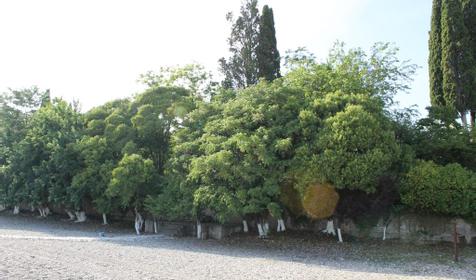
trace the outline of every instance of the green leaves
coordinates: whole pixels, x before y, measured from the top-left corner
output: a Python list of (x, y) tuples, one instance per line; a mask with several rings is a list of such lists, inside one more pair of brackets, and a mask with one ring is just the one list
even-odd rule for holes
[(417, 210), (430, 212), (447, 215), (467, 217), (476, 217), (476, 174), (466, 169), (455, 163), (444, 166), (438, 165), (430, 161), (420, 161), (406, 174), (401, 190), (402, 202)]
[(318, 157), (317, 162), (317, 168), (322, 175), (327, 181), (331, 182), (338, 188), (344, 188), (358, 190), (362, 190), (368, 193), (373, 193), (376, 189), (378, 179), (389, 170), (393, 162), (398, 156), (399, 150), (395, 139), (392, 132), (385, 123), (387, 120), (381, 115), (377, 115), (366, 111), (362, 106), (356, 105), (348, 105), (344, 111), (338, 113), (334, 116), (327, 119), (318, 139), (318, 148), (322, 151)]
[(110, 197), (118, 197), (121, 204), (124, 207), (132, 205), (136, 207), (142, 207), (141, 203), (149, 192), (148, 190), (152, 187), (154, 168), (152, 160), (143, 158), (139, 155), (135, 154), (125, 155), (116, 168), (112, 172), (112, 176), (107, 191), (107, 195)]

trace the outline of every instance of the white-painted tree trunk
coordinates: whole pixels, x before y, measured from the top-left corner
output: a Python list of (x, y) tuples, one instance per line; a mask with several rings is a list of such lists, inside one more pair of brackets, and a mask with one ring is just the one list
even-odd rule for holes
[(65, 210), (65, 211), (69, 217), (70, 222), (71, 221), (74, 221), (76, 218), (76, 216), (69, 210)]
[(326, 229), (322, 231), (324, 232), (322, 233), (331, 234), (334, 236), (336, 235), (336, 233), (333, 220), (328, 220), (327, 223)]
[(154, 233), (157, 234), (158, 232), (158, 226), (157, 221), (158, 220), (154, 219), (154, 225), (153, 223), (154, 229)]
[(277, 224), (278, 222), (277, 227), (277, 232), (283, 232), (287, 229), (285, 227), (284, 220), (282, 219), (278, 219)]
[(42, 207), (38, 207), (38, 210), (41, 218), (45, 217), (43, 208)]
[(265, 223), (264, 223), (263, 227), (264, 235), (267, 236), (269, 232), (269, 223), (267, 222)]
[(5, 205), (1, 204), (0, 205), (0, 212), (5, 210), (6, 209)]
[(341, 229), (339, 228), (337, 228), (338, 240), (339, 243), (343, 243), (343, 241), (341, 233)]
[(85, 222), (87, 218), (86, 219), (86, 215), (84, 211), (76, 211), (75, 213), (77, 218), (76, 223)]
[(141, 235), (140, 234), (143, 224), (144, 221), (140, 213), (136, 210), (135, 211), (135, 226), (136, 234), (139, 235)]
[(19, 214), (20, 210), (19, 206), (17, 204), (15, 207), (14, 205), (13, 214), (15, 215)]
[(461, 119), (463, 127), (465, 127), (466, 128), (468, 124), (467, 121), (467, 116), (466, 112), (462, 112), (460, 113), (461, 115)]
[(107, 216), (104, 212), (102, 215), (103, 221), (103, 225), (108, 225), (107, 218)]
[(200, 222), (198, 220), (197, 223), (197, 238), (200, 239), (202, 238), (202, 226)]
[(36, 210), (36, 207), (35, 209), (34, 205), (31, 205), (30, 207), (30, 211), (33, 212), (37, 211)]
[(246, 220), (244, 220), (242, 221), (243, 225), (243, 232), (247, 233), (249, 231), (248, 224)]
[(382, 240), (386, 240), (386, 235), (387, 225), (385, 225), (383, 229), (383, 236)]
[(258, 223), (257, 225), (258, 229), (259, 237), (262, 238), (265, 236), (263, 227), (261, 223)]

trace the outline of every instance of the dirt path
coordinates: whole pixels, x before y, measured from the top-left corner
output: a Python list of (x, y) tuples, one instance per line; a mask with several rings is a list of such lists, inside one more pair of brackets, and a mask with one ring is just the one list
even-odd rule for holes
[[(373, 260), (376, 248), (371, 248), (366, 245), (350, 243), (343, 246), (321, 240), (311, 242), (293, 237), (285, 240), (278, 238), (267, 241), (258, 240), (253, 237), (240, 237), (225, 241), (199, 241), (192, 238), (184, 238), (176, 239), (162, 235), (138, 237), (132, 236), (132, 228), (128, 230), (114, 228), (106, 230), (106, 238), (100, 237), (97, 233), (105, 229), (97, 223), (88, 223), (80, 225), (52, 219), (42, 220), (30, 217), (14, 217), (0, 212), (0, 279), (254, 279), (363, 279), (367, 280), (380, 279), (476, 279), (476, 253), (473, 248), (465, 249), (465, 261), (459, 265), (437, 259), (426, 247), (420, 250), (422, 255), (415, 255), (406, 247), (399, 246), (387, 259), (378, 256)], [(395, 259), (396, 253), (403, 258)], [(441, 254), (442, 259), (449, 256)]]

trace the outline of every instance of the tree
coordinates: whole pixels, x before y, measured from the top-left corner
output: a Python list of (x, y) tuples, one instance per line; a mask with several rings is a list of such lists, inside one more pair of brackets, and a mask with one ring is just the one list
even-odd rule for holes
[(76, 160), (77, 156), (71, 146), (78, 140), (82, 131), (82, 117), (76, 108), (57, 98), (47, 103), (32, 115), (29, 121), (24, 138), (15, 145), (15, 152), (10, 159), (9, 169), (13, 175), (11, 189), (12, 201), (19, 203), (23, 202), (38, 208), (41, 216), (46, 216), (49, 211), (48, 207), (50, 203), (59, 206), (67, 204), (68, 192), (72, 178), (78, 167)]
[(325, 122), (324, 128), (320, 133), (320, 137), (318, 147), (321, 151), (317, 158), (317, 167), (318, 173), (322, 174), (324, 180), (332, 183), (338, 188), (351, 190), (356, 189), (371, 193), (376, 191), (379, 179), (389, 171), (393, 163), (398, 157), (399, 149), (394, 135), (385, 119), (382, 115), (373, 114), (365, 110), (362, 106), (356, 105), (347, 105), (344, 110), (329, 118)]
[(441, 21), (442, 64), (443, 82), (443, 88), (445, 103), (456, 108), (460, 114), (463, 126), (467, 126), (467, 120), (466, 115), (470, 106), (471, 94), (471, 90), (475, 82), (474, 60), (471, 49), (469, 34), (464, 22), (462, 7), (460, 1), (447, 0), (443, 0), (442, 4)]
[[(470, 43), (471, 52), (474, 60), (476, 60), (476, 2), (472, 0), (462, 0), (463, 8), (463, 12), (464, 22), (468, 32)], [(471, 112), (471, 127), (475, 128), (476, 122), (475, 124), (476, 116), (476, 83), (474, 83), (470, 89), (470, 93), (471, 95), (469, 108)], [(473, 66), (476, 69), (476, 65)], [(476, 74), (476, 70), (472, 71), (475, 71)]]
[(434, 0), (433, 3), (431, 23), (430, 37), (429, 42), (429, 49), (430, 53), (429, 58), (430, 89), (430, 96), (431, 102), (433, 106), (445, 106), (445, 101), (443, 93), (443, 86), (442, 59), (441, 16), (442, 4), (442, 0)]
[(172, 131), (179, 128), (181, 120), (186, 114), (189, 111), (193, 108), (194, 104), (189, 91), (182, 88), (170, 87), (154, 87), (147, 90), (135, 98), (131, 105), (131, 111), (134, 113), (131, 119), (132, 126), (135, 130), (135, 142), (144, 156), (153, 160), (159, 175), (163, 175), (166, 163), (169, 157), (170, 147), (170, 140), (172, 135)]
[(259, 11), (257, 7), (258, 0), (246, 0), (241, 7), (240, 11), (240, 15), (235, 21), (231, 13), (227, 14), (227, 19), (232, 25), (232, 30), (228, 42), (231, 55), (230, 59), (221, 58), (219, 61), (221, 71), (225, 77), (222, 85), (227, 88), (243, 88), (255, 84), (258, 80), (258, 64), (257, 51), (259, 36), (259, 24), (260, 20)]
[(153, 194), (154, 184), (153, 186), (154, 168), (154, 164), (152, 160), (144, 158), (137, 154), (126, 154), (119, 163), (117, 167), (112, 172), (112, 176), (107, 191), (108, 196), (112, 198), (117, 197), (122, 207), (132, 208), (134, 211), (136, 216), (135, 227), (136, 232), (139, 236), (143, 223), (143, 219), (141, 213), (140, 213), (144, 206), (144, 201), (147, 195)]
[(41, 91), (36, 87), (30, 87), (32, 88), (15, 90), (10, 89), (0, 95), (0, 167), (2, 170), (2, 179), (0, 183), (1, 196), (0, 203), (6, 207), (11, 206), (15, 206), (14, 213), (18, 213), (19, 208), (18, 203), (28, 201), (28, 195), (25, 185), (28, 175), (32, 173), (28, 168), (28, 162), (32, 159), (22, 153), (25, 145), (21, 143), (26, 135), (31, 117), (40, 107), (49, 102), (49, 91)]
[(464, 168), (460, 165), (456, 163), (445, 165), (438, 165), (431, 161), (420, 161), (405, 175), (401, 190), (402, 202), (417, 210), (446, 215), (474, 218), (476, 214), (476, 174)]
[(280, 55), (277, 46), (274, 22), (273, 10), (266, 5), (263, 8), (260, 18), (257, 52), (258, 70), (258, 78), (264, 78), (269, 81), (271, 81), (281, 76), (280, 71)]
[(1, 94), (0, 97), (0, 164), (7, 164), (9, 152), (14, 144), (18, 142), (25, 137), (27, 126), (29, 119), (34, 112), (39, 109), (42, 104), (46, 104), (49, 99), (49, 90), (42, 91), (37, 87), (30, 87), (32, 88), (15, 90), (9, 89), (9, 91)]
[(367, 52), (359, 48), (346, 50), (343, 43), (337, 42), (330, 51), (326, 63), (318, 63), (314, 61), (312, 54), (308, 54), (304, 51), (299, 51), (290, 57), (291, 66), (292, 70), (284, 78), (286, 83), (301, 88), (307, 92), (311, 99), (322, 96), (328, 93), (340, 92), (344, 94), (354, 94), (356, 93), (378, 98), (387, 109), (394, 103), (393, 97), (399, 92), (407, 92), (410, 88), (409, 82), (411, 82), (416, 69), (416, 65), (408, 63), (408, 61), (402, 61), (397, 57), (398, 49), (390, 44), (386, 43), (377, 43)]
[(411, 143), (412, 148), (419, 159), (430, 161), (430, 160), (440, 165), (446, 165), (452, 163), (457, 163), (470, 170), (476, 171), (476, 158), (473, 156), (476, 152), (476, 144), (472, 139), (471, 133), (456, 121), (458, 113), (454, 108), (448, 107), (429, 107), (428, 110), (428, 116), (417, 121), (413, 127), (411, 127), (413, 133)]
[(145, 74), (141, 74), (138, 81), (146, 85), (150, 88), (165, 87), (180, 87), (190, 91), (194, 97), (209, 98), (216, 88), (217, 83), (212, 80), (213, 78), (211, 72), (206, 71), (202, 65), (198, 64), (188, 64), (183, 66), (169, 67), (161, 67), (159, 72), (155, 73), (151, 71), (146, 72)]

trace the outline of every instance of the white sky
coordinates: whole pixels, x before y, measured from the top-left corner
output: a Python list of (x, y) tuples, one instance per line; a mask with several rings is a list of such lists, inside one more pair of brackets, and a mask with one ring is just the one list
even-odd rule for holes
[[(43, 89), (50, 88), (53, 95), (63, 97), (68, 100), (79, 100), (85, 110), (115, 98), (130, 96), (142, 88), (136, 82), (139, 74), (164, 66), (197, 62), (216, 72), (218, 58), (227, 55), (226, 39), (231, 31), (224, 15), (229, 11), (239, 9), (241, 0), (159, 0), (153, 1), (85, 0), (79, 1), (57, 0), (0, 0), (0, 91), (5, 91), (8, 87), (19, 88), (36, 85)], [(397, 26), (405, 26), (405, 21), (412, 30), (397, 32), (393, 38), (391, 32), (375, 30), (375, 24), (368, 20), (370, 12), (377, 14), (382, 12), (370, 7), (371, 2), (403, 3), (399, 1), (367, 0), (260, 0), (260, 5), (269, 4), (274, 10), (276, 23), (278, 46), (282, 54), (288, 49), (305, 46), (322, 58), (336, 39), (346, 42), (351, 46), (368, 48), (375, 41), (392, 41), (402, 48), (402, 58), (410, 58), (415, 63), (426, 66), (426, 46), (415, 46), (405, 32), (421, 32), (416, 35), (426, 42), (429, 19), (423, 18), (424, 26), (415, 29), (402, 14), (388, 6), (388, 12), (397, 15), (403, 21), (392, 23)], [(421, 108), (428, 104), (427, 75), (425, 67), (417, 78), (415, 87), (419, 91), (418, 95), (401, 98), (403, 105), (418, 103)], [(415, 12), (415, 6), (407, 4), (409, 17)], [(415, 16), (429, 17), (418, 12)], [(430, 0), (415, 0), (426, 3)], [(425, 50), (413, 51), (417, 47)], [(408, 4), (414, 1), (402, 0)]]

